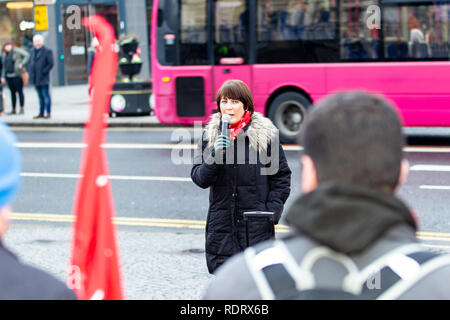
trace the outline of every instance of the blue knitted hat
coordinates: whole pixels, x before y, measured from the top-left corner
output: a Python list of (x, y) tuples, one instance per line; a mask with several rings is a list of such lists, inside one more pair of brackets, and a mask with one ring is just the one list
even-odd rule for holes
[(11, 204), (19, 190), (21, 180), (20, 176), (21, 170), (21, 158), (19, 150), (14, 145), (17, 141), (14, 135), (7, 125), (0, 121), (0, 209), (10, 204)]

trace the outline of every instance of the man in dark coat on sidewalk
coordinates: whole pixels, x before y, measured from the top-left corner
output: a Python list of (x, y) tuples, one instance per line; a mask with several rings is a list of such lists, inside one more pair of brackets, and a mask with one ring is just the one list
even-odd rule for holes
[(333, 95), (319, 103), (310, 114), (300, 137), (304, 150), (301, 160), (302, 166), (302, 196), (297, 199), (286, 214), (286, 220), (293, 232), (283, 239), (265, 242), (233, 257), (217, 272), (217, 276), (206, 292), (205, 299), (380, 299), (384, 300), (403, 299), (450, 299), (450, 288), (447, 282), (450, 277), (450, 254), (439, 255), (426, 249), (416, 238), (417, 222), (415, 217), (402, 200), (394, 195), (395, 190), (407, 179), (408, 163), (403, 157), (404, 140), (401, 123), (393, 107), (380, 97), (362, 92), (350, 92)]
[(5, 124), (0, 121), (0, 228), (0, 300), (72, 300), (76, 299), (75, 293), (71, 290), (62, 282), (45, 272), (33, 267), (20, 262), (18, 258), (4, 246), (1, 240), (7, 229), (9, 222), (8, 217), (11, 211), (11, 204), (19, 190), (20, 183), (21, 159), (19, 151), (14, 145), (17, 142), (13, 134)]
[(50, 76), (50, 72), (54, 65), (53, 55), (52, 50), (44, 46), (44, 40), (42, 35), (38, 34), (33, 37), (33, 44), (34, 48), (32, 51), (30, 61), (30, 82), (34, 84), (39, 97), (40, 107), (39, 114), (34, 117), (35, 119), (39, 118), (43, 118), (47, 119), (51, 117), (51, 98), (49, 90)]

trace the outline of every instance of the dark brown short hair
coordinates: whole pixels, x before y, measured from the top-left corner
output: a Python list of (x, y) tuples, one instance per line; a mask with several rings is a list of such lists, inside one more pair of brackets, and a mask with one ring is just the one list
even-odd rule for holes
[(16, 47), (15, 46), (13, 42), (11, 41), (7, 41), (3, 44), (2, 49), (2, 53), (5, 54), (6, 54), (5, 47), (8, 45), (12, 45), (12, 48)]
[(395, 106), (380, 96), (364, 92), (344, 92), (332, 95), (320, 102), (311, 112), (300, 136), (300, 141), (304, 148), (304, 153), (311, 157), (316, 168), (319, 183), (333, 180), (383, 189), (387, 188), (393, 190), (397, 185), (403, 154), (404, 138), (401, 119), (395, 110)]
[(230, 99), (238, 100), (242, 102), (244, 106), (244, 110), (249, 111), (252, 113), (254, 112), (254, 105), (252, 96), (250, 91), (247, 85), (243, 81), (239, 80), (227, 80), (221, 87), (218, 91), (216, 99), (218, 112), (220, 113), (220, 100), (224, 97)]

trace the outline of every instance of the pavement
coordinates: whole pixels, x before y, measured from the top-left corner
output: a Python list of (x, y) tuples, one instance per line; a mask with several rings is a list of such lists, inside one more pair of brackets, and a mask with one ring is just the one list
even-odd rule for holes
[[(156, 232), (152, 230), (137, 230), (132, 228), (122, 227), (117, 230), (122, 276), (122, 284), (126, 300), (201, 300), (207, 287), (214, 277), (208, 273), (205, 261), (203, 232), (185, 233), (168, 230)], [(24, 262), (46, 271), (62, 281), (66, 282), (70, 258), (72, 235), (73, 230), (70, 223), (46, 223), (46, 224), (12, 220), (8, 231), (2, 240), (3, 244), (15, 254)]]
[[(25, 104), (25, 113), (22, 115), (6, 115), (6, 113), (11, 111), (10, 92), (7, 87), (3, 87), (3, 94), (5, 98), (5, 107), (4, 105), (5, 114), (0, 119), (12, 126), (25, 126), (29, 127), (38, 126), (47, 126), (51, 127), (55, 126), (66, 127), (83, 127), (88, 117), (88, 103), (89, 99), (88, 92), (88, 85), (76, 85), (51, 87), (50, 92), (52, 99), (51, 119), (33, 119), (33, 117), (39, 114), (39, 102), (37, 94), (33, 86), (30, 85), (24, 88)], [(108, 126), (113, 127), (117, 126), (122, 127), (153, 127), (162, 126), (155, 116), (130, 116), (108, 117)], [(17, 111), (20, 108), (16, 107)]]

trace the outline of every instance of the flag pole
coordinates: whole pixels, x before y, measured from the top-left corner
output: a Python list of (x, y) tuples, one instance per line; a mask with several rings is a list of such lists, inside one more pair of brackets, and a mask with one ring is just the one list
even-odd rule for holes
[(83, 19), (83, 25), (92, 31), (99, 41), (92, 72), (93, 94), (89, 102), (90, 108), (89, 118), (85, 126), (83, 140), (87, 146), (82, 152), (80, 171), (80, 177), (77, 182), (73, 211), (76, 218), (73, 227), (72, 250), (67, 283), (76, 293), (79, 299), (123, 299), (122, 279), (119, 260), (116, 231), (111, 219), (115, 213), (106, 154), (101, 145), (105, 142), (107, 125), (106, 117), (109, 110), (110, 96), (115, 81), (117, 61), (117, 54), (115, 50), (115, 40), (113, 27), (102, 17), (97, 15)]

